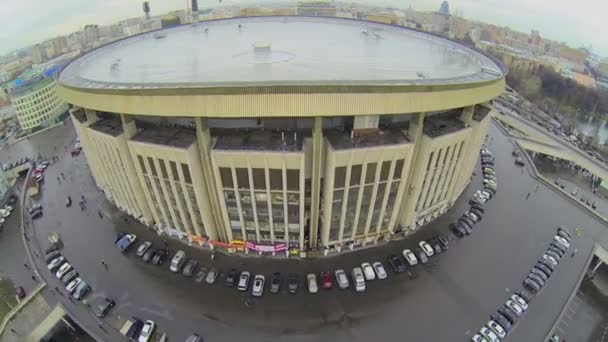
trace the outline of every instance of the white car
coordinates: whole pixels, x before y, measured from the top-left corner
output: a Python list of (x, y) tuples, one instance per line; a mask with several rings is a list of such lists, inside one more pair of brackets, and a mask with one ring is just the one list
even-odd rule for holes
[(509, 299), (509, 300), (506, 301), (505, 305), (510, 309), (515, 312), (517, 316), (521, 316), (523, 314), (524, 310), (515, 302)]
[(510, 298), (515, 302), (525, 311), (528, 309), (528, 305), (526, 301), (520, 296), (516, 294), (513, 294)]
[(413, 252), (409, 249), (404, 249), (403, 251), (403, 255), (410, 266), (413, 266), (418, 264), (418, 260)]
[(370, 263), (366, 262), (361, 264), (361, 268), (363, 271), (366, 281), (375, 280), (376, 276), (374, 271)]
[(549, 255), (545, 254), (544, 253), (542, 257), (545, 261), (546, 260), (551, 263), (555, 266), (559, 265), (558, 264), (558, 261), (553, 257)]
[(8, 211), (11, 212), (14, 210), (14, 207), (9, 205), (6, 205), (3, 209)]
[(385, 279), (387, 278), (387, 274), (385, 269), (381, 263), (377, 261), (378, 262), (374, 262), (372, 265), (377, 276), (379, 280)]
[(425, 241), (420, 241), (419, 244), (419, 246), (428, 257), (430, 257), (434, 255), (434, 251), (432, 247)]
[(555, 235), (553, 238), (554, 241), (562, 245), (566, 248), (569, 248), (570, 245), (568, 241), (562, 237), (558, 235)]
[(73, 293), (76, 288), (82, 281), (82, 279), (80, 278), (76, 278), (76, 279), (70, 282), (66, 287), (67, 292), (71, 294), (72, 293)]
[(309, 293), (316, 294), (314, 293), (318, 293), (318, 287), (316, 278), (316, 274), (312, 273), (309, 273), (307, 276), (307, 282)]
[(264, 275), (258, 274), (256, 274), (254, 278), (252, 289), (252, 295), (258, 297), (262, 296), (264, 291), (265, 278)]
[(506, 332), (502, 326), (495, 321), (493, 320), (491, 320), (487, 323), (487, 327), (491, 329), (499, 338), (503, 338), (506, 336)]
[(65, 261), (65, 257), (61, 256), (60, 256), (56, 258), (50, 261), (50, 262), (47, 266), (48, 270), (52, 270), (58, 267)]
[(469, 211), (467, 211), (462, 215), (464, 215), (470, 218), (474, 223), (478, 222), (480, 218), (475, 214)]
[(138, 342), (148, 342), (153, 334), (156, 327), (155, 323), (151, 320), (147, 320), (144, 325), (142, 329), (139, 337)]
[(349, 287), (349, 283), (348, 278), (346, 275), (345, 271), (341, 269), (339, 269), (335, 271), (335, 277), (339, 288), (343, 290)]
[(357, 267), (352, 270), (352, 277), (356, 292), (364, 292), (366, 288), (365, 281), (365, 280), (362, 269), (358, 267)]
[(8, 218), (6, 217), (10, 216), (11, 212), (5, 209), (0, 209), (0, 216), (4, 217), (2, 218)]
[(149, 241), (147, 241), (138, 246), (136, 253), (137, 255), (138, 256), (142, 257), (151, 246), (153, 244)]
[(479, 333), (485, 338), (491, 342), (499, 342), (500, 340), (496, 334), (490, 329), (486, 327), (484, 327), (480, 329)]
[(240, 291), (247, 291), (250, 277), (250, 273), (247, 271), (245, 271), (240, 274), (237, 286), (237, 289)]
[(68, 272), (72, 269), (72, 266), (67, 262), (63, 264), (55, 274), (58, 279), (60, 279)]
[(488, 340), (480, 335), (481, 334), (475, 334), (471, 339), (472, 342), (488, 342)]

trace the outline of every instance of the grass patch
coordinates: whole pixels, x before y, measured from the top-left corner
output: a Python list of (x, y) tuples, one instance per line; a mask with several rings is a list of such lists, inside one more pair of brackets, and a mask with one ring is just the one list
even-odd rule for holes
[(0, 320), (2, 320), (9, 311), (14, 307), (18, 304), (18, 303), (13, 282), (7, 278), (0, 278)]

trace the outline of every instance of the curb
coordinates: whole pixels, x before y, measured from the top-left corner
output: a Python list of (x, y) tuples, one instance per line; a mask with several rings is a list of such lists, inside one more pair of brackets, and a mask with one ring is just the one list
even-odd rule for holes
[(46, 283), (43, 282), (37, 286), (30, 294), (15, 307), (5, 316), (0, 324), (0, 336), (2, 336), (7, 325), (13, 319), (15, 315), (25, 307), (34, 298), (46, 287)]
[[(47, 285), (45, 279), (41, 275), (33, 258), (30, 246), (26, 238), (25, 225), (25, 202), (26, 198), (27, 186), (24, 185), (22, 192), (21, 205), (21, 223), (20, 227), (22, 232), (22, 239), (25, 249), (27, 252), (29, 261), (31, 265), (32, 269), (34, 273), (38, 278), (42, 285), (40, 289), (41, 290)], [(96, 334), (91, 331), (86, 325), (82, 323), (78, 316), (71, 313), (70, 309), (59, 300), (58, 301), (65, 311), (75, 323), (95, 340), (98, 341), (105, 341)], [(28, 179), (29, 179), (34, 168), (30, 167), (26, 177), (26, 185)], [(3, 330), (0, 330), (0, 336), (2, 336)], [(34, 238), (34, 235), (31, 236)]]
[(546, 341), (548, 341), (554, 331), (556, 327), (563, 317), (568, 307), (572, 300), (575, 296), (587, 272), (587, 270), (593, 258), (595, 247), (590, 250), (591, 251), (579, 277), (573, 290), (563, 307), (555, 321), (547, 333), (544, 339)]

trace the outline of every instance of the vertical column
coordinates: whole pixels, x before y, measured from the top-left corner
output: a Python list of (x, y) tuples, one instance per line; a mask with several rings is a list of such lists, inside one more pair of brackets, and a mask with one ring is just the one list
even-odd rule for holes
[(361, 213), (361, 208), (363, 195), (365, 188), (365, 182), (367, 170), (367, 153), (365, 159), (361, 166), (361, 174), (359, 184), (359, 188), (358, 192), (355, 216), (353, 220), (353, 228), (351, 234), (351, 240), (354, 241), (358, 230), (359, 224), (359, 220)]
[(256, 201), (255, 190), (255, 186), (253, 178), (252, 169), (250, 164), (248, 160), (247, 165), (248, 177), (249, 181), (250, 199), (251, 197), (252, 208), (254, 220), (254, 224), (256, 231), (256, 242), (260, 243), (260, 232), (258, 220), (257, 206)]
[(231, 172), (233, 180), (233, 189), (235, 193), (235, 197), (237, 205), (238, 213), (241, 226), (242, 238), (243, 242), (248, 240), (245, 223), (242, 213), (243, 213), (241, 204), (239, 186), (236, 174), (236, 170), (234, 166), (231, 166)]
[(404, 195), (403, 204), (401, 208), (401, 215), (397, 221), (413, 230), (414, 212), (415, 207), (421, 188), (422, 178), (424, 174), (428, 160), (428, 155), (430, 147), (429, 141), (424, 141), (426, 140), (423, 134), (423, 128), (425, 113), (414, 114), (410, 124), (410, 139), (414, 141), (414, 146), (412, 158), (412, 164), (409, 169), (409, 173), (406, 180), (407, 184), (407, 189)]
[(268, 163), (266, 159), (265, 160), (265, 170), (264, 168), (265, 175), (265, 179), (267, 199), (267, 203), (269, 223), (269, 227), (271, 238), (271, 242), (273, 243), (275, 242), (274, 221), (274, 216), (272, 204), (272, 200), (270, 188), (270, 180)]
[(311, 191), (311, 208), (310, 231), (310, 247), (316, 247), (317, 245), (318, 228), (320, 204), (320, 188), (322, 164), (323, 153), (322, 148), (323, 141), (322, 132), (322, 117), (315, 117), (312, 134), (313, 144), (312, 168)]
[[(217, 169), (211, 161), (209, 169), (212, 178), (205, 178), (209, 176), (205, 172), (201, 159), (200, 144), (195, 146), (191, 146), (188, 151), (188, 161), (190, 174), (195, 197), (197, 202), (194, 208), (200, 216), (206, 234), (210, 240), (221, 240), (228, 241), (227, 236), (229, 229), (225, 229), (225, 224), (230, 225), (223, 215), (222, 207), (224, 203), (223, 191), (221, 185), (221, 178), (215, 173)], [(214, 215), (212, 204), (213, 198), (219, 199), (217, 204), (218, 212), (218, 216)], [(210, 154), (208, 159), (211, 160)], [(218, 192), (220, 196), (217, 196)]]
[(196, 192), (202, 191), (201, 196), (201, 205), (204, 211), (201, 215), (207, 228), (213, 227), (219, 231), (223, 230), (225, 232), (230, 231), (230, 227), (226, 227), (227, 221), (220, 219), (223, 217), (220, 205), (220, 199), (223, 199), (223, 193), (220, 188), (216, 188), (216, 175), (214, 171), (210, 150), (212, 142), (209, 129), (206, 118), (196, 117), (195, 121), (197, 140), (201, 163), (202, 177), (199, 178), (201, 184), (200, 189), (196, 189)]
[(372, 221), (373, 217), (373, 213), (376, 206), (376, 200), (381, 172), (382, 168), (382, 157), (376, 163), (376, 173), (374, 178), (374, 182), (370, 204), (368, 210), (366, 223), (365, 228), (365, 237), (367, 238)]
[(305, 185), (305, 163), (306, 157), (302, 156), (300, 161), (299, 184), (299, 213), (300, 211), (299, 220), (300, 227), (299, 238), (299, 246), (300, 252), (304, 247), (304, 241), (305, 233), (304, 229), (305, 221), (305, 202), (306, 198)]
[(412, 168), (413, 152), (413, 147), (407, 154), (404, 159), (403, 169), (400, 178), (400, 183), (397, 191), (397, 195), (392, 212), (391, 217), (389, 224), (389, 231), (392, 233), (397, 222), (401, 214), (401, 210), (398, 209), (403, 207), (402, 206), (405, 201), (405, 190), (409, 187), (408, 178), (409, 173)]
[(330, 233), (333, 228), (332, 226), (333, 206), (333, 200), (335, 192), (334, 188), (335, 174), (335, 155), (326, 152), (330, 149), (329, 144), (325, 148), (326, 155), (324, 169), (323, 204), (323, 214), (322, 227), (319, 229), (321, 237), (320, 236), (321, 244), (325, 247), (328, 245), (330, 237)]
[(127, 180), (130, 184), (136, 201), (140, 209), (143, 220), (148, 225), (152, 220), (152, 215), (149, 203), (147, 201), (143, 191), (145, 184), (141, 184), (139, 179), (137, 176), (135, 169), (134, 161), (128, 145), (128, 140), (138, 133), (133, 117), (122, 114), (120, 114), (124, 134), (124, 138), (120, 143), (121, 154), (124, 156), (125, 171), (127, 175)]
[(381, 230), (388, 201), (389, 196), (393, 181), (394, 174), (396, 163), (396, 157), (393, 156), (393, 160), (392, 160), (390, 165), (388, 177), (385, 184), (385, 190), (382, 201), (380, 214), (379, 215), (376, 229), (376, 233), (379, 234)]
[(342, 198), (342, 204), (340, 222), (338, 240), (340, 243), (342, 242), (346, 216), (347, 214), (347, 208), (349, 199), (350, 187), (350, 181), (352, 166), (353, 153), (351, 151), (350, 155), (350, 159), (346, 167), (346, 173), (344, 183), (344, 188)]
[(287, 184), (287, 180), (286, 163), (284, 158), (282, 164), (282, 186), (283, 202), (283, 206), (282, 211), (283, 209), (284, 227), (284, 238), (287, 245), (289, 244), (289, 236), (288, 207), (288, 203)]

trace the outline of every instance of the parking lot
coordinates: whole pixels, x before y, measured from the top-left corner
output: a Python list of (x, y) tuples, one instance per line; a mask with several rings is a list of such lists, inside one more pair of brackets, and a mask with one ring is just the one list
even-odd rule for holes
[[(138, 224), (124, 221), (124, 216), (108, 205), (94, 185), (82, 156), (73, 158), (66, 153), (73, 140), (69, 134), (52, 133), (61, 159), (48, 169), (40, 200), (46, 212), (33, 226), (33, 249), (43, 249), (49, 232), (58, 231), (65, 246), (62, 252), (93, 287), (88, 300), (93, 302), (107, 296), (116, 300), (116, 305), (102, 321), (103, 330), (97, 327), (99, 323), (87, 309), (64, 298), (58, 298), (102, 336), (116, 336), (127, 318), (153, 319), (172, 339), (180, 340), (197, 331), (212, 341), (230, 341), (243, 338), (253, 341), (285, 340), (296, 341), (367, 341), (380, 335), (389, 340), (401, 338), (405, 330), (411, 340), (440, 340), (469, 339), (514, 289), (521, 287), (521, 281), (558, 225), (583, 228), (583, 236), (574, 242), (580, 253), (563, 263), (553, 276), (555, 280), (549, 283), (508, 339), (515, 341), (542, 340), (557, 317), (576, 281), (584, 253), (591, 249), (591, 236), (604, 228), (589, 215), (543, 186), (536, 190), (537, 183), (528, 176), (526, 169), (514, 166), (511, 154), (512, 147), (494, 126), (490, 127), (493, 143), (489, 145), (496, 157), (496, 171), (500, 187), (495, 197), (486, 206), (486, 214), (470, 237), (457, 239), (448, 233), (448, 224), (453, 222), (469, 207), (468, 200), (479, 187), (472, 185), (450, 211), (406, 240), (329, 258), (310, 260), (266, 260), (254, 257), (230, 257), (218, 254), (212, 262), (209, 253), (160, 236)], [(300, 291), (295, 295), (265, 293), (263, 297), (256, 298), (223, 285), (222, 275), (214, 286), (169, 272), (168, 262), (159, 267), (145, 263), (131, 251), (124, 255), (113, 245), (118, 232), (134, 232), (139, 242), (150, 240), (156, 246), (166, 245), (172, 254), (181, 248), (207, 268), (215, 267), (224, 272), (234, 268), (268, 276), (277, 271), (286, 274), (292, 271), (300, 276)], [(367, 282), (365, 293), (321, 289), (313, 296), (304, 291), (304, 275), (343, 268), (348, 273), (362, 262), (382, 261), (389, 274), (387, 279)], [(394, 275), (386, 262), (386, 256), (417, 247), (418, 242), (439, 233), (449, 237), (450, 249), (427, 264), (413, 267), (418, 277), (411, 279), (406, 273)], [(87, 199), (87, 210), (81, 210), (77, 206), (65, 207), (65, 197), (79, 198), (82, 193)], [(54, 153), (53, 142), (44, 142), (47, 154)], [(67, 181), (60, 184), (54, 180), (63, 171)], [(49, 288), (60, 286), (55, 278), (49, 278)], [(472, 184), (481, 184), (481, 178), (476, 174)], [(101, 263), (102, 259), (108, 264), (107, 270)], [(39, 267), (45, 267), (42, 260), (38, 260)], [(439, 321), (443, 329), (435, 329)]]

